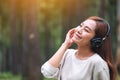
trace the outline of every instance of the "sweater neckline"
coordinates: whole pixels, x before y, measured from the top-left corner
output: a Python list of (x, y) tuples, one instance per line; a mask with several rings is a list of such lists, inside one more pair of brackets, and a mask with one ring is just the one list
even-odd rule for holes
[(73, 55), (74, 59), (78, 60), (76, 61), (84, 62), (88, 61), (94, 57), (94, 56), (98, 54), (95, 53), (91, 56), (86, 59), (80, 59), (76, 57), (77, 50), (76, 49)]

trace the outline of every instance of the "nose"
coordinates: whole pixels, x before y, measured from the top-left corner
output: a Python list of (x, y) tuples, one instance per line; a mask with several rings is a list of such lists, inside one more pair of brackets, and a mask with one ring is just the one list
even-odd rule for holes
[(82, 29), (79, 25), (76, 29), (76, 32), (80, 34), (82, 33)]

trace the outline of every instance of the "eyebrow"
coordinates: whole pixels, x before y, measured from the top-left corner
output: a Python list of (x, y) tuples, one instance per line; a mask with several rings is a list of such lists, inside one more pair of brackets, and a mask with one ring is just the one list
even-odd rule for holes
[[(94, 31), (92, 29), (87, 26), (84, 26), (87, 28), (91, 31)], [(79, 24), (82, 25), (84, 25), (84, 23)]]
[(87, 28), (91, 31), (94, 31), (92, 29), (87, 26), (84, 26)]

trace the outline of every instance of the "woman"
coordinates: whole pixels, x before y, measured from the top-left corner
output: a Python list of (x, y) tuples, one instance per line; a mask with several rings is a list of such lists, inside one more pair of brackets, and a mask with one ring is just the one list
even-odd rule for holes
[[(116, 75), (116, 71), (113, 63), (112, 50), (111, 46), (109, 33), (110, 31), (110, 27), (108, 23), (103, 19), (99, 17), (95, 16), (91, 16), (93, 17), (90, 17), (80, 24), (79, 26), (68, 31), (66, 38), (64, 42), (55, 54), (41, 67), (41, 71), (45, 77), (50, 78), (56, 78), (59, 80), (115, 80)], [(73, 43), (77, 44), (78, 49), (68, 49)]]

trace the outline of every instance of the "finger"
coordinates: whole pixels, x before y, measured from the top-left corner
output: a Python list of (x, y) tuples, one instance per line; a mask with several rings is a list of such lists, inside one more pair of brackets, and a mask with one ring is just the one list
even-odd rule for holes
[(74, 28), (69, 31), (70, 37), (73, 37), (74, 31), (75, 33), (75, 28)]
[(71, 28), (69, 32), (71, 33), (74, 33), (75, 29), (76, 28), (72, 28), (72, 30)]

